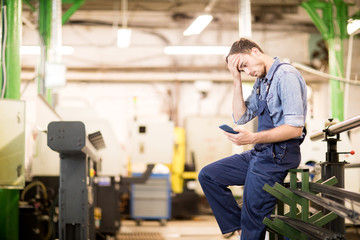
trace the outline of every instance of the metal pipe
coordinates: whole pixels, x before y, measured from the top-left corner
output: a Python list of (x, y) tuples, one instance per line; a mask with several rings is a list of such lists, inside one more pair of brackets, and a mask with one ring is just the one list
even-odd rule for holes
[(6, 67), (5, 68), (7, 79), (5, 89), (5, 93), (4, 97), (11, 99), (20, 99), (20, 85), (21, 81), (20, 76), (21, 69), (20, 58), (20, 53), (21, 37), (22, 27), (21, 12), (22, 6), (21, 1), (17, 0), (18, 1), (6, 1), (7, 9), (6, 7), (7, 25), (7, 39), (5, 49), (5, 59), (4, 59)]
[(337, 134), (346, 131), (350, 130), (359, 126), (360, 126), (360, 115), (355, 117), (354, 117), (347, 120), (341, 122), (332, 126), (330, 126), (328, 130), (330, 134)]
[[(52, 1), (43, 0), (39, 0), (39, 31), (41, 43), (41, 57), (38, 64), (38, 76), (37, 80), (38, 88), (38, 93), (44, 96), (46, 96), (47, 92), (45, 86), (45, 62), (47, 61), (48, 57), (50, 44), (51, 34), (51, 23), (52, 5)], [(50, 103), (48, 99), (46, 100)]]
[(346, 218), (354, 222), (355, 223), (360, 223), (360, 214), (357, 212), (347, 208), (343, 205), (336, 202), (332, 200), (309, 193), (300, 191), (300, 190), (290, 188), (289, 190), (299, 196), (307, 199), (329, 210), (330, 211), (332, 211), (342, 218)]
[(311, 140), (314, 141), (325, 139), (325, 134), (323, 130), (321, 131), (317, 131), (311, 134), (310, 137)]
[(360, 168), (360, 164), (348, 164), (344, 166), (346, 167), (344, 168)]
[(314, 141), (322, 139), (326, 138), (325, 137), (325, 132), (329, 135), (334, 135), (342, 132), (347, 131), (360, 126), (360, 115), (355, 117), (354, 117), (336, 124), (329, 127), (328, 128), (321, 131), (314, 132), (310, 137), (311, 140)]
[(61, 0), (53, 0), (52, 3), (51, 25), (51, 33), (50, 48), (49, 61), (52, 62), (60, 63), (62, 59), (61, 51), (62, 41), (62, 24), (61, 20), (62, 16), (62, 12), (61, 10), (62, 4)]
[(251, 4), (250, 0), (239, 0), (239, 36), (242, 37), (248, 37), (250, 38), (252, 34), (251, 25)]
[(205, 12), (210, 12), (213, 8), (217, 2), (219, 0), (211, 0), (205, 8)]

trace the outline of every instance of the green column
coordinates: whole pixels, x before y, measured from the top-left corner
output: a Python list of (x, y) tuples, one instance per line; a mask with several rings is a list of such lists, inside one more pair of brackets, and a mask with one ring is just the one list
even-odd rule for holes
[[(329, 71), (330, 75), (344, 77), (343, 51), (343, 43), (342, 39), (338, 38), (328, 39), (327, 41), (329, 49)], [(331, 98), (331, 107), (332, 117), (340, 121), (344, 121), (344, 83), (337, 80), (332, 79), (330, 80)]]
[[(346, 28), (348, 9), (348, 5), (342, 1), (344, 0), (336, 0), (327, 2), (315, 0), (311, 0), (302, 3), (302, 5), (312, 19), (315, 25), (326, 41), (328, 45), (329, 57), (329, 71), (332, 76), (344, 77), (343, 50), (343, 39), (347, 37)], [(344, 120), (344, 84), (338, 80), (330, 79), (331, 95), (331, 110), (332, 118), (342, 121)], [(319, 15), (319, 10), (323, 14)], [(334, 16), (336, 12), (336, 18)]]
[[(3, 1), (2, 6), (6, 5), (7, 25), (7, 34), (5, 50), (6, 77), (5, 98), (16, 99), (20, 99), (20, 85), (21, 81), (20, 76), (21, 69), (20, 58), (20, 46), (22, 30), (21, 10), (22, 8), (21, 0), (14, 0), (10, 1)], [(4, 36), (4, 25), (3, 27), (3, 38)]]
[[(6, 16), (6, 26), (4, 21), (2, 21), (2, 43), (6, 41), (5, 50), (5, 59), (1, 59), (3, 64), (5, 62), (5, 70), (1, 64), (1, 71), (6, 74), (6, 78), (4, 98), (13, 99), (20, 99), (20, 86), (21, 82), (20, 75), (21, 70), (20, 53), (22, 21), (21, 20), (22, 0), (9, 0), (7, 1), (2, 1), (2, 16)], [(19, 237), (19, 190), (4, 189), (0, 189), (0, 204), (1, 208), (0, 213), (0, 239), (13, 240), (17, 240)], [(5, 26), (7, 30), (6, 33), (6, 39), (5, 38)]]
[(13, 240), (17, 240), (19, 237), (19, 190), (4, 189), (0, 189), (0, 204), (1, 208), (0, 215), (0, 239)]

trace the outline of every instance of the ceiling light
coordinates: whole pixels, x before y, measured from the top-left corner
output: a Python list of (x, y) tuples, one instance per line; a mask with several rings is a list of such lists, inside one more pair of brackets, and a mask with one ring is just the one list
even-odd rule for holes
[(125, 28), (121, 28), (123, 29), (119, 29), (117, 35), (117, 46), (120, 48), (126, 48), (130, 46), (131, 36), (131, 29)]
[(128, 1), (126, 0), (122, 0), (122, 28), (118, 30), (117, 35), (117, 46), (120, 48), (126, 48), (130, 46), (131, 39), (131, 35), (132, 31), (127, 26), (128, 19), (127, 17), (128, 5)]
[(186, 55), (225, 55), (229, 53), (230, 49), (230, 47), (224, 46), (167, 46), (169, 47), (165, 47), (164, 52), (165, 54), (172, 55), (179, 55), (177, 54)]
[(347, 26), (347, 31), (349, 35), (350, 35), (354, 33), (358, 30), (360, 29), (360, 19), (349, 19)]
[[(23, 55), (36, 55), (40, 54), (40, 46), (21, 46), (20, 50), (20, 54)], [(74, 51), (74, 48), (70, 46), (61, 46), (61, 50), (60, 50), (62, 55), (72, 55)]]
[(186, 36), (194, 35), (198, 34), (210, 23), (213, 18), (211, 15), (199, 15), (194, 21), (184, 32), (183, 35)]

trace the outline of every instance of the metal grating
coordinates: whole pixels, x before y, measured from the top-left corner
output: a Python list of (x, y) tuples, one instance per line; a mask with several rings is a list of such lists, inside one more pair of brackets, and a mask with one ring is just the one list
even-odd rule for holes
[(104, 140), (100, 131), (98, 131), (93, 133), (92, 133), (88, 135), (88, 138), (89, 140), (97, 150), (104, 148), (105, 148), (105, 144)]
[(121, 233), (117, 234), (116, 239), (117, 240), (165, 240), (161, 234), (159, 233), (139, 232), (135, 232), (137, 233)]

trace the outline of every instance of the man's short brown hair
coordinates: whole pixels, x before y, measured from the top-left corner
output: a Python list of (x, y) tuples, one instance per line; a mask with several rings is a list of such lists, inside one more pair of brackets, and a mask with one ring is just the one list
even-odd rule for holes
[(226, 58), (226, 62), (228, 62), (228, 57), (233, 54), (242, 53), (242, 54), (245, 53), (251, 54), (250, 53), (253, 47), (257, 48), (261, 53), (265, 53), (263, 51), (258, 44), (253, 41), (250, 40), (245, 38), (240, 38), (240, 40), (234, 42), (231, 47), (230, 51)]

